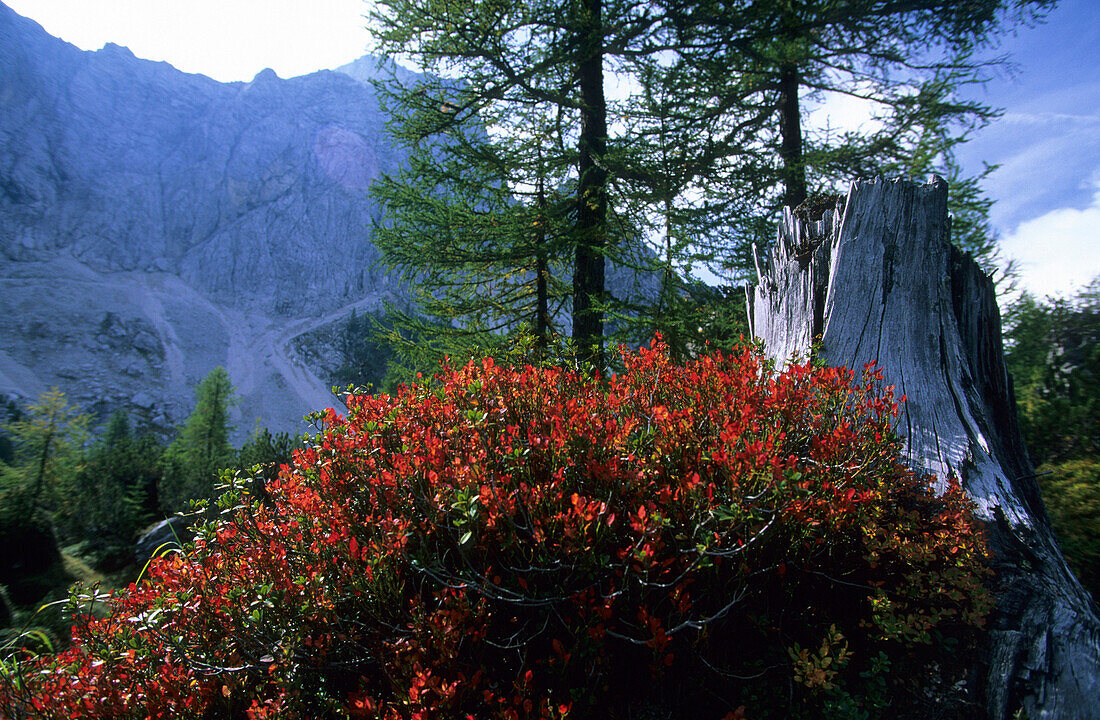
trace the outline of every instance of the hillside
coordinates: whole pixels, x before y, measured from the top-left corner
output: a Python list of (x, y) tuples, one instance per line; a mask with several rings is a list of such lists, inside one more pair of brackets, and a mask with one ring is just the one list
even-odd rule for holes
[(99, 417), (120, 406), (167, 428), (189, 412), (194, 384), (216, 365), (226, 366), (242, 400), (235, 412), (238, 438), (248, 433), (258, 420), (273, 429), (299, 431), (305, 412), (332, 404), (327, 378), (317, 376), (290, 348), (295, 336), (398, 297), (369, 242), (369, 229), (378, 212), (366, 191), (379, 172), (395, 169), (401, 157), (386, 141), (377, 100), (367, 84), (374, 61), (367, 57), (347, 67), (359, 77), (327, 71), (285, 80), (265, 70), (248, 83), (222, 83), (134, 57), (127, 49), (111, 44), (96, 52), (80, 51), (0, 4), (0, 300), (0, 395), (28, 399), (55, 384)]

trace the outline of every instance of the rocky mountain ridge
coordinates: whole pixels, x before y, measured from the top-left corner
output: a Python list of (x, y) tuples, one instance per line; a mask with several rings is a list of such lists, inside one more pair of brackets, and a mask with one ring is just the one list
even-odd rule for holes
[[(249, 82), (224, 83), (135, 57), (128, 49), (110, 44), (97, 51), (81, 51), (0, 3), (0, 396), (27, 402), (54, 385), (101, 421), (115, 408), (129, 408), (134, 421), (167, 431), (184, 420), (194, 405), (193, 387), (216, 366), (225, 366), (240, 399), (232, 415), (238, 444), (257, 426), (294, 433), (308, 430), (303, 415), (339, 403), (331, 393), (332, 370), (343, 363), (338, 338), (351, 319), (380, 311), (387, 301), (405, 305), (407, 293), (383, 265), (368, 238), (380, 211), (368, 193), (373, 179), (400, 166), (402, 153), (391, 145), (371, 79), (395, 74), (404, 82), (417, 75), (367, 55), (337, 70), (284, 79), (265, 69)], [(656, 280), (624, 267), (608, 267), (608, 284), (622, 295), (655, 294)]]
[(380, 266), (368, 232), (378, 210), (366, 191), (379, 172), (396, 169), (401, 155), (386, 140), (384, 120), (368, 81), (377, 64), (369, 57), (347, 66), (348, 73), (325, 71), (283, 80), (267, 69), (247, 83), (222, 83), (139, 58), (115, 44), (94, 52), (78, 50), (0, 3), (0, 394), (29, 400), (55, 384), (81, 406), (100, 416), (117, 407), (131, 407), (138, 417), (166, 428), (182, 420), (193, 405), (192, 387), (216, 365), (226, 366), (241, 399), (234, 416), (239, 440), (258, 422), (276, 430), (302, 431), (302, 415), (334, 403), (326, 383), (300, 361), (289, 341), (299, 333), (401, 297), (401, 291)]

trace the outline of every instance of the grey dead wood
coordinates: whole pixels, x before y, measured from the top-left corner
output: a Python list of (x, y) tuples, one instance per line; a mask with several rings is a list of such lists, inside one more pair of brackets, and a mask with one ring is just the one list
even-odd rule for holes
[(987, 713), (994, 720), (1012, 717), (1022, 708), (1028, 719), (1093, 720), (1100, 717), (1100, 628), (1095, 605), (1069, 570), (1056, 543), (1017, 424), (1012, 388), (1004, 363), (1000, 321), (993, 285), (971, 258), (951, 246), (946, 182), (936, 177), (926, 185), (904, 180), (860, 181), (820, 219), (801, 218), (785, 209), (773, 253), (758, 262), (758, 286), (749, 292), (749, 320), (755, 336), (764, 340), (767, 353), (780, 364), (796, 357), (806, 358), (814, 341), (826, 362), (860, 371), (865, 363), (877, 362), (897, 394), (907, 396), (897, 427), (912, 467), (937, 475), (939, 486), (954, 472), (986, 525), (997, 577), (995, 587), (997, 608), (989, 626), (989, 651), (983, 672)]

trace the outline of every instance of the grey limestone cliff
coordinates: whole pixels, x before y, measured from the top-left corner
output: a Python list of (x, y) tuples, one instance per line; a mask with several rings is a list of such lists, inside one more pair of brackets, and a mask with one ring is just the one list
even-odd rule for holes
[(368, 230), (378, 211), (366, 192), (379, 172), (395, 169), (401, 157), (387, 141), (370, 78), (376, 64), (367, 57), (339, 71), (282, 79), (267, 69), (247, 83), (223, 83), (135, 57), (125, 48), (109, 44), (95, 53), (78, 50), (0, 4), (0, 394), (29, 398), (56, 384), (84, 407), (100, 414), (124, 406), (165, 426), (181, 420), (192, 406), (192, 386), (216, 365), (226, 366), (241, 398), (236, 418), (239, 438), (259, 420), (273, 429), (302, 430), (304, 413), (333, 404), (325, 383), (298, 359), (290, 342), (296, 335), (401, 294), (378, 265)]
[[(283, 80), (267, 69), (248, 82), (224, 83), (136, 57), (125, 48), (110, 44), (95, 52), (78, 50), (0, 3), (0, 397), (33, 398), (54, 384), (99, 418), (118, 407), (129, 408), (140, 425), (144, 420), (166, 429), (182, 421), (193, 406), (193, 388), (214, 366), (225, 366), (241, 400), (234, 414), (238, 442), (259, 423), (273, 430), (304, 431), (303, 415), (333, 405), (331, 368), (344, 362), (332, 342), (351, 318), (377, 311), (388, 301), (404, 304), (408, 294), (386, 270), (370, 242), (370, 229), (379, 212), (368, 191), (379, 173), (397, 171), (403, 155), (389, 141), (372, 80), (393, 73), (404, 83), (416, 75), (395, 65), (383, 70), (370, 55), (337, 69)], [(616, 294), (638, 297), (654, 294), (656, 280), (622, 266), (607, 272)]]

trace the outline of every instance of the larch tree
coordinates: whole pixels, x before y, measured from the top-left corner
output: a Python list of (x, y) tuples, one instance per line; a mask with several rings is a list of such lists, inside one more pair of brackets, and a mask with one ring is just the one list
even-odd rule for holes
[[(990, 202), (980, 191), (980, 177), (967, 177), (954, 160), (954, 150), (972, 131), (998, 115), (997, 109), (965, 98), (962, 89), (985, 80), (991, 67), (1002, 61), (981, 61), (977, 51), (989, 48), (1005, 30), (1040, 19), (1055, 4), (1053, 0), (980, 0), (972, 3), (953, 0), (785, 0), (781, 2), (672, 2), (662, 3), (675, 33), (676, 57), (700, 94), (711, 99), (709, 113), (716, 128), (725, 126), (718, 118), (729, 117), (757, 125), (748, 145), (738, 135), (713, 137), (714, 146), (724, 148), (740, 169), (727, 172), (718, 192), (741, 197), (727, 217), (729, 233), (740, 240), (718, 250), (727, 269), (751, 269), (750, 241), (764, 246), (775, 230), (760, 218), (774, 218), (781, 206), (796, 208), (815, 195), (835, 192), (857, 178), (904, 175), (918, 178), (934, 172), (950, 180), (956, 244), (976, 255), (988, 271), (999, 262), (987, 219)], [(853, 101), (869, 112), (868, 122), (854, 130), (808, 123), (812, 105), (828, 99)]]
[[(491, 351), (498, 337), (526, 323), (544, 346), (553, 332), (561, 332), (555, 321), (569, 294), (563, 275), (565, 266), (564, 226), (571, 204), (560, 188), (562, 171), (553, 171), (532, 138), (511, 142), (493, 142), (478, 128), (459, 124), (442, 129), (443, 142), (437, 146), (410, 140), (408, 164), (400, 174), (380, 178), (372, 190), (390, 212), (390, 217), (375, 229), (372, 240), (389, 262), (408, 271), (417, 307), (412, 311), (390, 308), (397, 328), (391, 334), (403, 355), (422, 356), (418, 364), (429, 365), (433, 356), (475, 346)], [(420, 110), (428, 114), (453, 112), (448, 105), (439, 110), (433, 105)]]
[(654, 40), (661, 14), (649, 3), (612, 0), (514, 2), (494, 0), (457, 4), (440, 1), (387, 0), (378, 4), (371, 20), (380, 52), (409, 58), (434, 75), (388, 89), (396, 136), (411, 152), (408, 172), (378, 186), (389, 215), (373, 237), (387, 259), (424, 287), (426, 296), (455, 321), (475, 319), (470, 329), (499, 330), (526, 320), (543, 338), (554, 330), (557, 306), (570, 313), (571, 335), (582, 358), (600, 364), (607, 304), (606, 267), (636, 237), (618, 222), (611, 198), (613, 179), (608, 165), (619, 108), (607, 100), (608, 71), (629, 75), (639, 59), (660, 50)]
[(69, 403), (63, 392), (55, 388), (43, 394), (22, 413), (19, 419), (9, 423), (5, 428), (13, 443), (15, 451), (14, 463), (10, 467), (2, 468), (2, 489), (6, 497), (3, 504), (5, 510), (29, 516), (42, 511), (48, 513), (50, 521), (55, 520), (69, 511), (73, 493), (73, 480), (84, 457), (84, 446), (88, 438), (89, 417)]
[(158, 491), (158, 498), (164, 512), (173, 513), (185, 508), (188, 500), (208, 498), (213, 494), (214, 480), (221, 469), (229, 467), (234, 461), (234, 451), (228, 440), (230, 428), (228, 418), (229, 410), (235, 402), (234, 391), (226, 370), (219, 366), (212, 370), (196, 388), (196, 406), (164, 454), (164, 471)]
[[(430, 74), (385, 85), (394, 135), (411, 155), (405, 172), (380, 181), (376, 192), (388, 212), (372, 238), (387, 260), (420, 288), (418, 313), (442, 320), (444, 333), (484, 347), (525, 322), (544, 345), (558, 317), (571, 312), (572, 337), (584, 359), (598, 360), (609, 317), (620, 326), (666, 330), (702, 326), (683, 278), (702, 265), (741, 280), (752, 265), (752, 245), (769, 245), (776, 208), (798, 205), (818, 190), (830, 191), (858, 176), (939, 172), (952, 179), (959, 240), (993, 265), (995, 250), (985, 219), (989, 204), (975, 179), (961, 177), (951, 151), (970, 129), (996, 115), (992, 108), (958, 98), (961, 86), (982, 80), (985, 66), (973, 54), (1010, 24), (1040, 16), (1052, 1), (816, 0), (717, 2), (632, 2), (628, 0), (432, 2), (385, 0), (371, 16), (379, 52), (411, 60)], [(827, 95), (853, 97), (878, 108), (875, 129), (857, 131), (807, 130), (806, 99)], [(606, 292), (608, 261), (659, 277), (659, 290), (628, 304)], [(673, 337), (674, 352), (693, 343)], [(661, 250), (638, 252), (648, 242)]]

